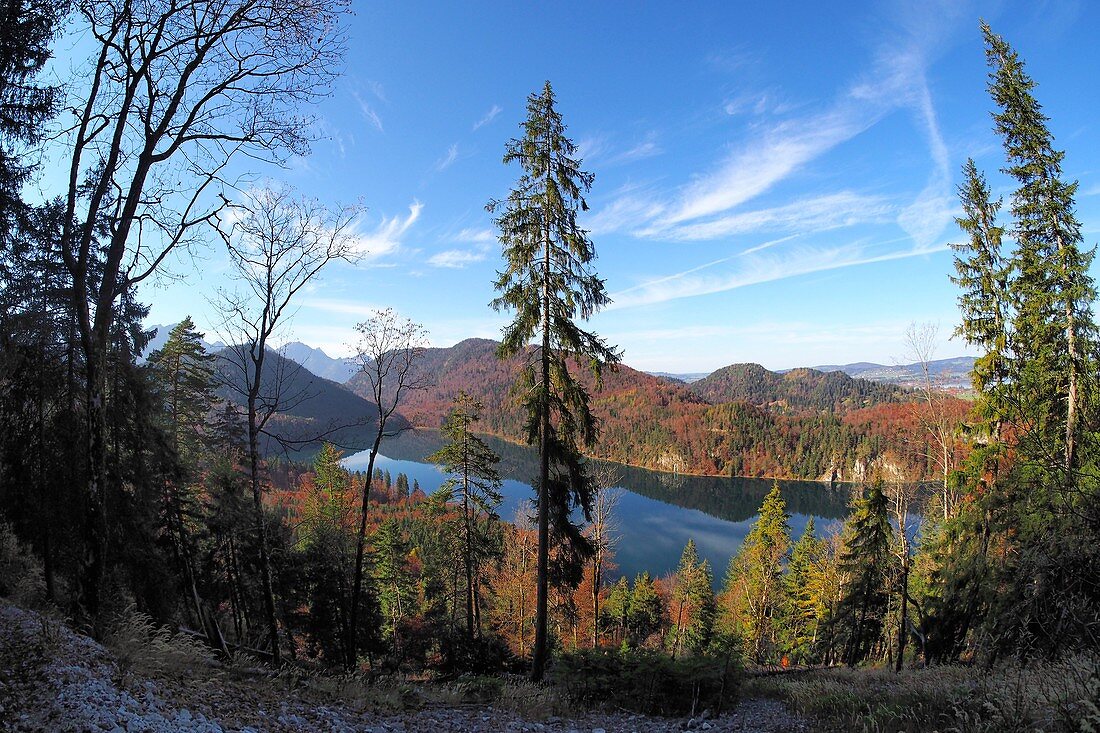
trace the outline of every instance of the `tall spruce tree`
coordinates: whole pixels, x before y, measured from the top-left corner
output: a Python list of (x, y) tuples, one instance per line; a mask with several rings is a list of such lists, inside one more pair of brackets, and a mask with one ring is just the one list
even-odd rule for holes
[(817, 632), (819, 620), (819, 602), (814, 586), (814, 573), (827, 553), (824, 541), (817, 537), (814, 518), (810, 517), (800, 538), (792, 547), (787, 571), (783, 578), (784, 602), (782, 632), (783, 650), (795, 663), (809, 661), (817, 640)]
[(212, 643), (223, 650), (227, 649), (212, 615), (200, 598), (197, 579), (195, 537), (198, 533), (196, 525), (200, 515), (201, 487), (197, 481), (205, 455), (211, 446), (207, 436), (207, 417), (214, 404), (214, 357), (206, 353), (202, 341), (203, 335), (197, 331), (191, 318), (187, 317), (172, 329), (164, 346), (150, 355), (147, 365), (147, 372), (159, 414), (179, 470), (166, 482), (164, 500), (164, 525), (168, 535), (174, 536), (176, 551), (196, 614), (196, 619)]
[(509, 141), (502, 162), (519, 164), (523, 172), (506, 200), (492, 200), (486, 208), (495, 215), (506, 266), (494, 284), (501, 295), (491, 303), (496, 310), (515, 310), (515, 319), (504, 328), (499, 354), (503, 359), (522, 353), (527, 357), (517, 388), (527, 413), (527, 443), (539, 446), (540, 466), (535, 482), (537, 495), (538, 553), (535, 638), (531, 679), (541, 680), (547, 659), (547, 609), (551, 531), (564, 558), (574, 559), (574, 572), (589, 549), (589, 543), (569, 515), (578, 506), (589, 519), (592, 490), (577, 443), (591, 444), (598, 434), (587, 391), (570, 370), (571, 362), (585, 366), (599, 379), (603, 366), (619, 362), (620, 353), (596, 334), (579, 328), (576, 318), (588, 319), (609, 301), (602, 281), (591, 268), (596, 252), (587, 232), (577, 224), (577, 215), (588, 208), (582, 194), (590, 189), (594, 176), (580, 168), (575, 145), (568, 137), (549, 81), (540, 93), (529, 95), (523, 137)]
[(879, 481), (868, 489), (865, 496), (857, 500), (844, 528), (844, 548), (839, 560), (839, 567), (844, 576), (843, 594), (832, 622), (837, 626), (834, 630), (843, 641), (842, 662), (852, 666), (866, 659), (882, 636), (889, 597), (891, 557), (890, 552), (893, 531), (889, 522), (887, 498)]
[(707, 560), (700, 561), (694, 539), (689, 539), (682, 553), (677, 571), (673, 578), (673, 585), (670, 605), (673, 627), (670, 631), (669, 648), (674, 658), (684, 651), (697, 652), (705, 649), (709, 643), (713, 633), (716, 610), (713, 588), (713, 575)]
[(776, 481), (761, 505), (759, 516), (736, 555), (731, 559), (725, 582), (726, 613), (730, 616), (734, 628), (739, 630), (749, 656), (756, 661), (765, 661), (777, 639), (779, 622), (783, 606), (782, 565), (790, 547), (791, 539), (785, 502)]
[(452, 475), (440, 488), (447, 493), (448, 500), (458, 500), (460, 511), (461, 563), (465, 577), (466, 628), (468, 637), (472, 639), (475, 635), (475, 615), (476, 591), (480, 584), (476, 576), (491, 546), (485, 522), (499, 519), (497, 509), (503, 500), (500, 493), (501, 481), (495, 465), (501, 460), (471, 429), (480, 420), (481, 404), (462, 390), (454, 399), (454, 405), (443, 426), (442, 431), (447, 441), (443, 447), (428, 457), (428, 461), (442, 465), (444, 472)]
[(1036, 87), (1016, 52), (985, 23), (981, 24), (990, 71), (989, 92), (999, 111), (993, 113), (995, 131), (1002, 137), (1008, 165), (1004, 170), (1019, 183), (1010, 203), (1017, 246), (1013, 259), (1015, 275), (1012, 285), (1015, 306), (1013, 347), (1017, 364), (1016, 375), (1024, 392), (1019, 404), (1038, 407), (1027, 422), (1038, 425), (1044, 445), (1060, 445), (1066, 486), (1074, 484), (1081, 434), (1084, 379), (1091, 365), (1094, 342), (1094, 328), (1091, 305), (1097, 294), (1088, 271), (1094, 252), (1082, 249), (1081, 227), (1076, 218), (1074, 198), (1079, 184), (1063, 180), (1061, 164), (1065, 153), (1055, 149), (1047, 118), (1031, 91)]

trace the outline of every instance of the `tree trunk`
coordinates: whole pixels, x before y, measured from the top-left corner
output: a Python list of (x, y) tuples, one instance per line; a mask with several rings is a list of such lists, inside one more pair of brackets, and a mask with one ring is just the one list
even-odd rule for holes
[(98, 639), (103, 636), (105, 619), (101, 618), (101, 596), (106, 576), (108, 533), (106, 491), (106, 463), (105, 354), (90, 343), (86, 343), (86, 375), (87, 451), (86, 466), (88, 474), (88, 511), (87, 518), (88, 540), (88, 553), (85, 559), (85, 569), (81, 576), (81, 602), (92, 621), (94, 634)]
[(1065, 446), (1065, 466), (1067, 486), (1072, 489), (1075, 485), (1076, 481), (1075, 475), (1077, 466), (1076, 448), (1079, 356), (1078, 352), (1076, 319), (1071, 301), (1067, 299), (1065, 306), (1067, 322), (1067, 348), (1069, 363)]
[[(250, 394), (248, 398), (248, 427), (250, 476), (261, 565), (261, 577), (264, 596), (265, 610), (273, 661), (277, 667), (282, 661), (280, 652), (271, 563), (262, 501), (262, 490), (259, 473), (260, 469), (256, 401), (256, 395)], [(259, 375), (262, 369), (262, 360), (257, 366), (256, 390), (260, 383)]]
[[(551, 255), (549, 223), (546, 216), (544, 235), (544, 245), (542, 289), (541, 359), (539, 419), (540, 423), (539, 440), (540, 465), (537, 506), (538, 534), (535, 636), (532, 663), (532, 681), (539, 682), (543, 677), (547, 660), (549, 518), (549, 495), (548, 486), (550, 469), (549, 438), (551, 427), (549, 395), (550, 385), (550, 285)], [(546, 174), (549, 179), (549, 166)]]
[(349, 671), (355, 668), (357, 657), (358, 629), (358, 610), (361, 598), (367, 517), (369, 506), (369, 493), (373, 476), (374, 466), (384, 429), (384, 422), (381, 422), (377, 434), (370, 450), (367, 469), (362, 492), (361, 513), (357, 539), (356, 554), (350, 608), (350, 621), (348, 630), (346, 667)]
[(908, 581), (910, 565), (907, 546), (905, 548), (906, 554), (902, 561), (901, 594), (901, 601), (900, 618), (898, 631), (897, 652), (895, 663), (895, 672), (900, 672), (903, 666), (903, 661), (907, 638), (907, 621)]
[(464, 424), (463, 429), (463, 512), (464, 534), (464, 559), (466, 582), (466, 614), (467, 636), (471, 641), (474, 637), (474, 594), (472, 536), (469, 495), (469, 477), (468, 473), (469, 459), (466, 441), (467, 432)]

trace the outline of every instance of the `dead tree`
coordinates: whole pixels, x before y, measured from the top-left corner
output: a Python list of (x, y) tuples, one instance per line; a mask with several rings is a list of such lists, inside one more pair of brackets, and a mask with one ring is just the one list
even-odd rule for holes
[(250, 484), (252, 492), (268, 631), (275, 663), (280, 663), (272, 572), (263, 507), (263, 483), (261, 479), (260, 439), (268, 434), (267, 429), (270, 419), (308, 396), (300, 393), (288, 394), (284, 359), (271, 368), (269, 343), (295, 296), (333, 260), (352, 260), (358, 253), (354, 226), (359, 210), (355, 208), (329, 210), (312, 200), (296, 197), (289, 188), (254, 190), (221, 228), (240, 290), (222, 293), (223, 334), (230, 345), (222, 354), (228, 374), (223, 381), (246, 405)]

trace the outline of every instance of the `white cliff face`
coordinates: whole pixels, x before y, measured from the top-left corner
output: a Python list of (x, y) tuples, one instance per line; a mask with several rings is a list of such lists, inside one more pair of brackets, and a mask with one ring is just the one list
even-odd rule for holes
[(825, 472), (815, 480), (827, 483), (863, 483), (877, 479), (882, 479), (888, 483), (897, 481), (904, 482), (911, 480), (907, 476), (905, 469), (887, 456), (879, 456), (868, 459), (857, 458), (850, 464), (841, 463), (835, 460), (831, 461)]

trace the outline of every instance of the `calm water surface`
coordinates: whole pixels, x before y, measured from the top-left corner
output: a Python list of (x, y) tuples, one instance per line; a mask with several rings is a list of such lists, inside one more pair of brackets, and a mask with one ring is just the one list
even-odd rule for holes
[[(757, 510), (772, 485), (772, 480), (681, 476), (612, 464), (620, 478), (617, 484), (623, 491), (613, 514), (619, 540), (615, 549), (616, 575), (632, 577), (643, 570), (657, 577), (675, 570), (687, 539), (695, 540), (701, 557), (710, 561), (717, 585), (721, 584), (731, 556), (737, 551), (757, 517)], [(791, 534), (796, 538), (802, 533), (810, 516), (814, 516), (819, 535), (832, 531), (848, 514), (849, 487), (834, 488), (817, 482), (781, 481), (780, 486), (790, 517)], [(402, 472), (429, 494), (438, 488), (447, 477), (438, 467), (423, 460), (442, 445), (439, 432), (417, 430), (383, 442), (375, 465), (395, 477)], [(520, 512), (529, 513), (533, 490), (528, 482), (538, 471), (537, 454), (529, 448), (486, 437), (487, 444), (502, 457), (499, 469), (503, 479), (501, 517), (512, 521)], [(343, 462), (350, 470), (366, 470), (368, 455), (366, 451), (348, 456)]]

